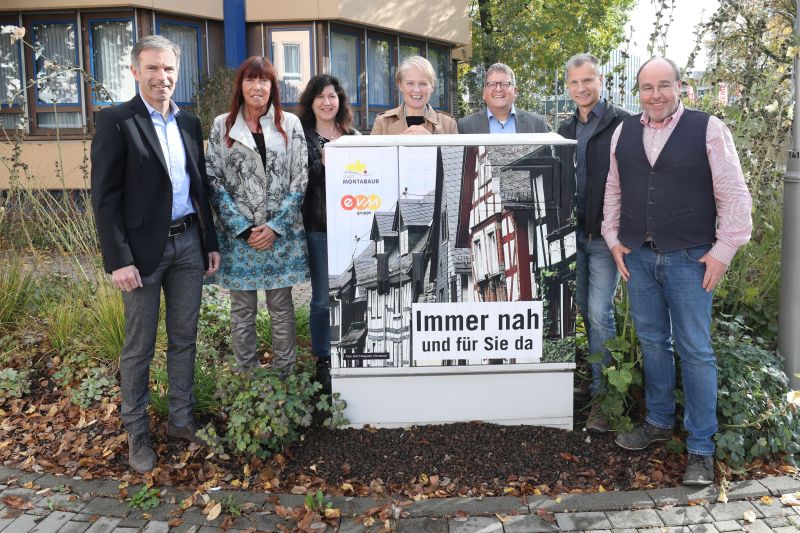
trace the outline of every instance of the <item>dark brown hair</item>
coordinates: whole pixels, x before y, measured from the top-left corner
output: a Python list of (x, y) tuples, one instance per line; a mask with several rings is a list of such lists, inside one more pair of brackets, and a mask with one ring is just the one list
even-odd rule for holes
[(228, 148), (233, 145), (233, 141), (230, 137), (229, 133), (236, 120), (240, 109), (244, 103), (244, 99), (242, 85), (245, 78), (256, 78), (269, 80), (271, 85), (269, 97), (267, 103), (267, 112), (272, 105), (274, 109), (274, 121), (276, 128), (283, 137), (288, 147), (288, 137), (281, 125), (282, 114), (279, 91), (279, 85), (276, 72), (269, 60), (261, 56), (252, 56), (240, 64), (237, 70), (233, 88), (233, 93), (228, 116), (225, 122), (225, 136)]
[(314, 99), (328, 86), (332, 86), (338, 98), (339, 106), (337, 113), (334, 120), (336, 124), (342, 132), (346, 134), (351, 131), (353, 119), (352, 113), (347, 96), (338, 79), (327, 74), (318, 74), (310, 79), (299, 99), (299, 103), (298, 116), (304, 128), (308, 130), (313, 129), (316, 125), (316, 117), (314, 114), (312, 106)]

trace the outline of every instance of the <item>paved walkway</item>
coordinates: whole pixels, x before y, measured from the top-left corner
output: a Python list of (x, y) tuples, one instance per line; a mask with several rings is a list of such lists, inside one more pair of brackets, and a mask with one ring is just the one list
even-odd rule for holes
[[(728, 491), (729, 503), (717, 503), (717, 488), (695, 489), (679, 488), (644, 491), (565, 495), (559, 498), (535, 497), (524, 498), (506, 497), (432, 499), (418, 502), (389, 511), (399, 518), (388, 520), (392, 531), (419, 533), (472, 533), (476, 532), (539, 533), (562, 531), (628, 533), (710, 533), (738, 531), (786, 533), (800, 531), (800, 508), (781, 505), (779, 495), (800, 491), (800, 477), (774, 477), (733, 484)], [(24, 472), (0, 466), (0, 533), (221, 533), (223, 515), (209, 522), (197, 506), (182, 512), (179, 503), (190, 494), (161, 487), (165, 493), (161, 505), (146, 511), (132, 509), (118, 498), (119, 482), (111, 480), (90, 481)], [(281, 524), (291, 531), (295, 523), (283, 520), (275, 513), (274, 499), (265, 493), (219, 491), (209, 493), (216, 501), (231, 501), (250, 509), (234, 520), (229, 533), (245, 531), (277, 531)], [(384, 524), (378, 520), (367, 529), (358, 518), (377, 506), (391, 504), (391, 500), (334, 497), (334, 507), (341, 509), (340, 532), (378, 531)], [(279, 494), (280, 504), (285, 507), (303, 506), (304, 496)], [(133, 495), (138, 487), (130, 486), (127, 491)], [(174, 520), (175, 528), (167, 523)]]

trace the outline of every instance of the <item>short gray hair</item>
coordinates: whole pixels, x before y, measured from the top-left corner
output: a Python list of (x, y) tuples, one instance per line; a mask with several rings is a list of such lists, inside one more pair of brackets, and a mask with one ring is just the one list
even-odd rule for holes
[(511, 79), (512, 84), (516, 86), (515, 79), (515, 75), (512, 69), (507, 65), (499, 62), (493, 64), (488, 68), (484, 77), (484, 84), (489, 75), (495, 72), (501, 72), (507, 74)]
[(570, 69), (580, 67), (588, 62), (593, 65), (597, 75), (601, 75), (599, 68), (599, 59), (588, 53), (580, 53), (574, 55), (570, 58), (569, 58), (565, 64), (565, 77), (568, 77), (568, 73)]
[(432, 86), (436, 86), (436, 73), (430, 61), (423, 57), (419, 56), (412, 56), (405, 59), (398, 67), (395, 76), (396, 84), (400, 85), (406, 72), (411, 68), (415, 68), (422, 72), (428, 80)]
[(663, 56), (655, 56), (657, 57), (652, 57), (643, 63), (638, 70), (636, 76), (637, 88), (640, 74), (647, 64), (655, 60), (661, 59), (668, 63), (672, 68), (674, 72), (675, 76), (675, 81), (677, 82), (681, 81), (681, 74), (680, 69), (674, 60)]
[(166, 50), (171, 50), (174, 54), (176, 58), (176, 62), (179, 66), (180, 58), (180, 47), (172, 41), (160, 35), (148, 35), (138, 40), (131, 51), (131, 64), (138, 68), (139, 64), (139, 57), (142, 51), (147, 49)]

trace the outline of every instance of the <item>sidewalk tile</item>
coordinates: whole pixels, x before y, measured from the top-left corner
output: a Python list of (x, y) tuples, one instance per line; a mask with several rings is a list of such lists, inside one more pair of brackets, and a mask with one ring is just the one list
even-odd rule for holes
[(119, 527), (118, 527), (113, 530), (113, 533), (139, 533), (139, 528)]
[(659, 517), (653, 509), (642, 509), (644, 510), (622, 511), (612, 511), (605, 513), (614, 528), (634, 528), (661, 527), (663, 524)]
[(91, 524), (87, 522), (82, 522), (70, 521), (59, 530), (58, 533), (83, 533), (89, 528)]
[(55, 533), (75, 516), (75, 513), (55, 511), (38, 523), (36, 527), (31, 530), (31, 533)]
[[(639, 529), (638, 533), (692, 533), (692, 529), (688, 526), (671, 526), (669, 527), (646, 527)], [(592, 533), (596, 533), (593, 530)]]
[(224, 517), (221, 515), (212, 521), (208, 521), (200, 509), (196, 507), (192, 507), (182, 514), (181, 519), (187, 524), (191, 524), (200, 526), (205, 525), (211, 525), (215, 526), (220, 524)]
[(153, 520), (148, 522), (142, 531), (142, 533), (168, 533), (170, 528), (167, 522), (161, 521)]
[(139, 529), (144, 527), (148, 524), (147, 520), (133, 518), (129, 515), (128, 517), (122, 519), (118, 525), (118, 528), (134, 528)]
[(43, 475), (41, 474), (21, 471), (13, 468), (0, 467), (0, 481), (4, 484), (11, 485), (10, 481), (15, 479), (14, 483), (18, 486), (21, 486), (29, 482), (34, 482)]
[(32, 515), (42, 517), (49, 515), (52, 511), (51, 510), (46, 508), (34, 507), (34, 508), (27, 510), (26, 513)]
[(372, 527), (366, 528), (359, 522), (352, 518), (342, 519), (339, 528), (338, 533), (373, 533), (381, 529), (384, 524), (378, 520)]
[(751, 502), (745, 501), (738, 501), (734, 502), (709, 504), (706, 507), (716, 521), (733, 520), (742, 520), (746, 511), (753, 511), (757, 517), (762, 517), (761, 513)]
[(10, 524), (16, 520), (16, 517), (12, 518), (0, 518), (0, 531), (2, 531)]
[(712, 485), (700, 488), (683, 486), (673, 488), (655, 489), (646, 491), (648, 495), (654, 502), (656, 506), (663, 505), (685, 505), (690, 501), (706, 500), (708, 502), (716, 502), (718, 494), (716, 488)]
[[(197, 533), (226, 533), (222, 529), (217, 527), (211, 526), (202, 526), (198, 529)], [(232, 533), (233, 530), (229, 530), (229, 532), (227, 533)]]
[(780, 516), (778, 517), (765, 518), (765, 523), (770, 527), (774, 529), (778, 527), (790, 526), (793, 525), (786, 516)]
[(714, 524), (700, 524), (692, 528), (692, 533), (719, 533), (719, 531)]
[(469, 517), (465, 520), (457, 519), (448, 519), (449, 533), (503, 533), (503, 525), (501, 521), (496, 518), (484, 517)]
[(77, 513), (81, 511), (86, 506), (87, 502), (83, 500), (76, 495), (70, 494), (55, 493), (44, 497), (36, 503), (37, 507), (55, 510), (67, 511)]
[(761, 513), (765, 517), (780, 517), (790, 515), (794, 515), (794, 513), (790, 507), (784, 506), (776, 499), (774, 499), (771, 505), (767, 504), (760, 500), (754, 500), (751, 502)]
[(41, 495), (36, 494), (36, 490), (20, 487), (12, 486), (0, 493), (0, 498), (4, 498), (10, 496), (19, 496), (30, 502), (35, 504), (42, 499)]
[(87, 503), (87, 505), (83, 508), (82, 513), (93, 515), (98, 515), (106, 517), (111, 517), (124, 518), (131, 512), (131, 508), (127, 504), (116, 499), (105, 497), (96, 497)]
[(784, 476), (780, 477), (773, 477), (765, 478), (760, 481), (772, 494), (776, 496), (793, 492), (800, 490), (800, 480), (791, 476)]
[(81, 512), (82, 513), (77, 513), (73, 521), (82, 522), (92, 522), (96, 521), (99, 517), (98, 515), (93, 515)]
[(86, 531), (88, 533), (111, 533), (116, 527), (121, 520), (121, 518), (111, 517), (101, 517), (91, 525)]
[(793, 526), (783, 526), (785, 527), (781, 527), (773, 528), (773, 533), (797, 533), (798, 529), (797, 527)]
[(518, 516), (511, 516), (503, 525), (505, 533), (545, 533), (557, 531), (558, 529), (555, 523), (551, 523), (546, 521), (538, 515), (520, 515)]
[(556, 521), (559, 528), (566, 531), (577, 530), (610, 529), (611, 524), (603, 512), (578, 512), (574, 513), (559, 513), (555, 514)]
[(742, 529), (740, 525), (737, 521), (733, 520), (722, 520), (714, 523), (714, 525), (718, 531), (722, 532), (737, 531), (741, 531)]
[(410, 518), (393, 521), (393, 531), (400, 533), (448, 533), (448, 520), (441, 518)]
[(657, 509), (656, 512), (666, 526), (674, 526), (695, 525), (703, 523), (708, 523), (713, 521), (713, 519), (707, 510), (701, 506), (681, 506), (663, 510)]
[(635, 508), (650, 508), (654, 506), (654, 501), (646, 491), (633, 491), (627, 492), (616, 491), (612, 492), (583, 494), (565, 494), (556, 499), (548, 498), (531, 498), (527, 504), (531, 513), (535, 513), (537, 509), (544, 509), (553, 513), (566, 512), (613, 511)]
[(170, 529), (170, 533), (197, 533), (201, 526), (194, 524), (187, 524), (185, 523), (178, 526)]
[[(334, 496), (332, 499), (333, 507), (341, 510), (342, 517), (351, 517), (355, 515), (363, 515), (369, 509), (391, 503), (392, 499), (384, 499), (378, 500), (370, 498), (356, 497), (350, 497)], [(274, 506), (267, 505), (271, 511)], [(407, 509), (407, 506), (402, 509)]]
[(471, 516), (518, 513), (528, 514), (528, 506), (518, 498), (505, 496), (500, 497), (489, 497), (481, 499), (475, 498), (455, 498), (420, 500), (403, 509), (413, 517), (454, 516), (461, 510)]
[[(170, 514), (181, 508), (178, 504), (161, 503), (158, 507), (151, 509), (144, 510), (138, 509), (133, 509), (127, 518), (162, 521), (166, 522), (176, 517), (177, 513)], [(144, 518), (145, 513), (149, 518)]]
[(617, 528), (611, 530), (611, 533), (638, 533), (636, 529), (630, 528)]
[(769, 489), (757, 480), (745, 480), (747, 481), (735, 482), (731, 482), (727, 492), (728, 500), (736, 500), (752, 498), (757, 498), (769, 494)]
[(262, 531), (266, 530), (271, 531), (277, 529), (278, 524), (287, 523), (278, 516), (274, 514), (269, 514), (261, 512), (255, 512), (242, 515), (241, 517), (235, 519), (233, 523), (233, 528), (243, 530), (253, 527), (258, 531)]
[(763, 520), (759, 519), (754, 522), (750, 524), (747, 524), (742, 521), (738, 521), (743, 525), (742, 529), (746, 529), (750, 533), (772, 533), (771, 529)]
[(27, 533), (35, 527), (39, 518), (31, 515), (23, 514), (15, 519), (14, 521), (3, 529), (3, 533)]

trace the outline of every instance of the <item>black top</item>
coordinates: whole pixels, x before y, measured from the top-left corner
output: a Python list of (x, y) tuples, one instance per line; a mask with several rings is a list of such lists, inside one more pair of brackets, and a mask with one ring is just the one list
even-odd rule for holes
[[(327, 232), (326, 202), (325, 167), (322, 161), (323, 147), (330, 140), (317, 133), (315, 127), (304, 125), (304, 130), (308, 151), (308, 184), (301, 209), (305, 230), (315, 232)], [(344, 135), (355, 135), (356, 131), (352, 130)]]
[(423, 116), (406, 116), (405, 118), (408, 126), (421, 125), (425, 124), (425, 117)]
[(262, 161), (262, 164), (266, 171), (266, 147), (264, 137), (262, 133), (251, 132), (256, 144), (259, 153)]

